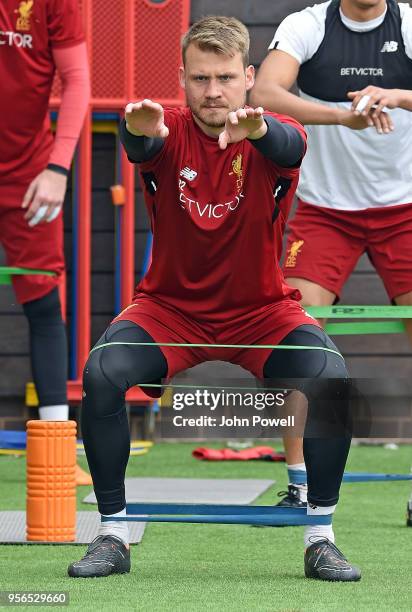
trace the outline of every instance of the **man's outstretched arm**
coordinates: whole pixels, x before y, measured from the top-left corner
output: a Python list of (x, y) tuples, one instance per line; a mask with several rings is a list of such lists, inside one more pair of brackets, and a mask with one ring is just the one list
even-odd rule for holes
[(285, 124), (270, 116), (264, 116), (262, 107), (254, 108), (242, 108), (229, 113), (227, 117), (225, 127), (219, 136), (219, 147), (224, 150), (228, 144), (241, 141), (248, 138), (260, 152), (276, 164), (285, 167), (298, 166), (304, 153), (305, 146), (304, 139), (296, 128), (291, 125)]
[(163, 147), (165, 138), (169, 135), (169, 131), (167, 127), (164, 123), (164, 111), (161, 105), (146, 99), (140, 102), (127, 104), (125, 111), (125, 118), (120, 127), (120, 139), (125, 149), (130, 161), (137, 163), (147, 161), (154, 157)]

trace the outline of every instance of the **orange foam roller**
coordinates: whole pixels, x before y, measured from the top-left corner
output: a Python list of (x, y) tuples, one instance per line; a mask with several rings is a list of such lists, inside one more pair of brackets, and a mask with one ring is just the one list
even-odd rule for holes
[(26, 534), (27, 540), (34, 541), (66, 542), (75, 541), (76, 525), (76, 481), (75, 477), (76, 457), (76, 423), (72, 421), (50, 421), (35, 420), (27, 422), (27, 471)]

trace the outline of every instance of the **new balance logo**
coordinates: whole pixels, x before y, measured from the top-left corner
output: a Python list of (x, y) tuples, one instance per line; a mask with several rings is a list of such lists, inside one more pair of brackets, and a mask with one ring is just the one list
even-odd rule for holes
[(189, 181), (193, 181), (197, 176), (197, 172), (193, 170), (186, 166), (186, 167), (181, 170), (180, 175)]
[(383, 46), (381, 50), (382, 53), (387, 52), (396, 52), (398, 49), (398, 42), (394, 41), (386, 41)]

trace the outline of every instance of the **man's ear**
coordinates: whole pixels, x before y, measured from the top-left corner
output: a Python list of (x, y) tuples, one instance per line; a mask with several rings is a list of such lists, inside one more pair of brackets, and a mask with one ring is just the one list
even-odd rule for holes
[(255, 69), (253, 65), (249, 65), (246, 69), (246, 90), (249, 91), (253, 86), (255, 82)]
[(184, 90), (185, 88), (185, 71), (184, 66), (180, 66), (179, 69), (179, 79), (180, 85)]

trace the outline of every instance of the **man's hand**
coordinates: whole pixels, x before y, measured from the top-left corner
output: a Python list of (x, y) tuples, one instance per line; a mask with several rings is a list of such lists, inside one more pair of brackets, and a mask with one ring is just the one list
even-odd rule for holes
[(221, 149), (226, 149), (228, 144), (243, 141), (245, 138), (256, 139), (263, 137), (267, 131), (267, 125), (263, 118), (263, 108), (259, 107), (255, 109), (251, 108), (243, 108), (230, 112), (227, 117), (224, 130), (220, 133), (218, 142)]
[(338, 123), (343, 126), (347, 127), (354, 130), (362, 130), (373, 126), (379, 134), (390, 133), (394, 128), (390, 115), (385, 112), (381, 112), (378, 116), (373, 116), (372, 111), (365, 114), (356, 113), (352, 109), (348, 110), (339, 110)]
[(38, 175), (34, 179), (30, 184), (24, 196), (22, 203), (22, 208), (28, 210), (24, 216), (28, 223), (31, 228), (39, 223), (50, 222), (56, 219), (62, 207), (65, 195), (67, 184), (67, 177), (50, 169), (45, 169)]
[(374, 86), (369, 86), (361, 90), (347, 93), (348, 97), (352, 100), (352, 111), (359, 116), (370, 116), (373, 121), (386, 116), (388, 119), (388, 129), (391, 131), (394, 127), (389, 114), (385, 112), (388, 109), (392, 109), (400, 107), (402, 101), (401, 90), (397, 89), (385, 89)]
[(131, 133), (137, 136), (144, 136), (154, 138), (158, 137), (165, 138), (169, 135), (169, 131), (164, 122), (164, 114), (163, 107), (159, 104), (147, 99), (136, 103), (129, 103), (125, 109), (125, 117), (127, 130)]
[(348, 92), (348, 96), (352, 101), (352, 111), (365, 115), (372, 111), (372, 114), (376, 116), (380, 114), (385, 108), (392, 109), (400, 107), (402, 99), (401, 90), (397, 89), (386, 89), (373, 86), (369, 86), (360, 91)]

